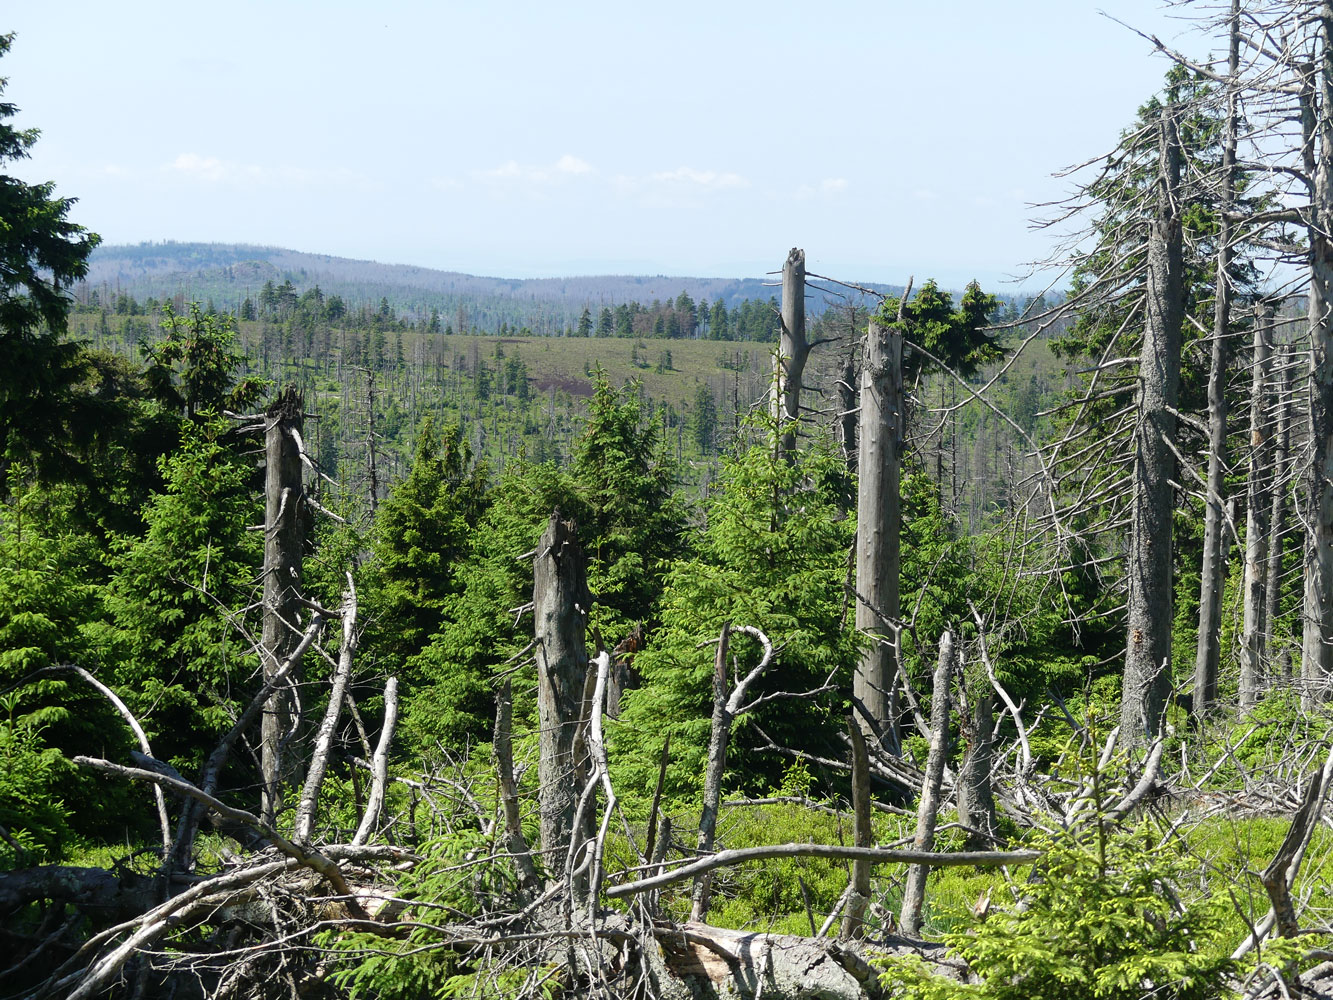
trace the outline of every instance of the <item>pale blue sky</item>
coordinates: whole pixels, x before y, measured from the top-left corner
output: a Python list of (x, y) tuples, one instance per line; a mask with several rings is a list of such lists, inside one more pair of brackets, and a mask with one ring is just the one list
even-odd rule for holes
[(1029, 232), (1030, 202), (1058, 198), (1068, 186), (1050, 173), (1109, 147), (1167, 69), (1143, 41), (1098, 13), (1099, 7), (1200, 53), (1204, 42), (1150, 0), (979, 2), (850, 2), (502, 3), (179, 3), (64, 2), (12, 4), (0, 29), (19, 32), (11, 54), (0, 62), (20, 124), (44, 131), (31, 161), (7, 168), (28, 180), (56, 180), (59, 193), (80, 198), (73, 217), (113, 243), (168, 239), (262, 243), (336, 255), (516, 277), (615, 272), (744, 277), (777, 268), (790, 246), (804, 246), (815, 271), (853, 280), (900, 282), (910, 273), (957, 284), (975, 275), (990, 285), (1050, 251), (1049, 237)]

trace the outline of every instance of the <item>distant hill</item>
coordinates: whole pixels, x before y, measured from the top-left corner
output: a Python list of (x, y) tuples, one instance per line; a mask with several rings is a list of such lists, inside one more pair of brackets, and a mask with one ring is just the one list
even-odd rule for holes
[[(584, 307), (594, 310), (626, 302), (675, 299), (683, 290), (694, 300), (724, 301), (729, 310), (745, 300), (775, 297), (779, 290), (764, 279), (613, 275), (558, 278), (513, 279), (479, 276), (407, 265), (395, 265), (244, 244), (162, 242), (98, 247), (94, 252), (87, 281), (89, 289), (161, 299), (182, 295), (199, 302), (212, 299), (218, 308), (235, 309), (247, 295), (255, 298), (265, 282), (291, 280), (300, 292), (318, 284), (326, 295), (339, 295), (352, 307), (385, 299), (401, 314), (421, 319), (437, 308), (443, 317), (461, 327), (493, 328), (501, 322), (529, 326), (539, 334), (553, 333), (575, 324)], [(815, 316), (836, 300), (818, 293), (811, 294), (808, 309)], [(868, 285), (883, 294), (902, 290), (898, 286)]]

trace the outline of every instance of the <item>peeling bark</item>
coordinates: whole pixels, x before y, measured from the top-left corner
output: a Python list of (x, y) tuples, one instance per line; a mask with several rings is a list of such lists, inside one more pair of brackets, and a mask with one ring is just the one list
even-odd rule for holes
[(584, 775), (575, 754), (588, 664), (584, 624), (593, 599), (586, 585), (586, 559), (576, 537), (575, 524), (554, 512), (539, 542), (535, 556), (533, 597), (538, 675), (538, 708), (540, 729), (539, 792), (541, 841), (550, 863), (553, 877), (559, 880), (564, 875), (565, 855), (563, 848), (572, 841), (576, 802)]
[[(301, 587), (306, 504), (303, 489), (300, 450), (292, 430), (301, 431), (303, 416), (301, 395), (290, 385), (280, 393), (265, 413), (265, 489), (266, 499), (262, 635), (261, 650), (265, 680), (273, 677), (300, 642)], [(271, 694), (261, 722), (261, 813), (266, 824), (273, 825), (281, 808), (282, 785), (293, 783), (300, 770), (292, 756), (282, 753), (285, 745), (290, 743), (300, 722), (291, 693), (300, 680), (299, 660), (291, 671), (288, 682)]]

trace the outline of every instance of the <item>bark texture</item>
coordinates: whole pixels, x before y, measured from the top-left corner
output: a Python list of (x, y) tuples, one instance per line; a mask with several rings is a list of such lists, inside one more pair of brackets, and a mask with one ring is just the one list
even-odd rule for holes
[[(1283, 347), (1275, 356), (1274, 368), (1277, 373), (1276, 408), (1276, 429), (1273, 436), (1273, 466), (1268, 523), (1269, 539), (1266, 548), (1268, 562), (1263, 624), (1263, 646), (1270, 661), (1274, 656), (1275, 622), (1281, 611), (1282, 578), (1287, 506), (1291, 413), (1291, 384), (1292, 358), (1289, 350)], [(1289, 671), (1290, 650), (1286, 649)]]
[[(1239, 706), (1243, 711), (1252, 708), (1260, 698), (1262, 688), (1263, 626), (1269, 535), (1267, 522), (1269, 515), (1268, 490), (1273, 488), (1271, 459), (1273, 450), (1269, 422), (1266, 418), (1267, 404), (1266, 388), (1271, 366), (1272, 308), (1261, 311), (1255, 326), (1253, 342), (1249, 469), (1248, 473), (1242, 645), (1238, 697)], [(1217, 676), (1214, 671), (1214, 696)]]
[(540, 729), (539, 794), (541, 840), (555, 878), (563, 876), (566, 845), (570, 844), (581, 775), (575, 752), (588, 665), (584, 627), (592, 599), (586, 583), (586, 558), (576, 538), (575, 524), (554, 512), (539, 542), (535, 556), (533, 601), (538, 675), (538, 708)]
[(902, 331), (896, 326), (871, 322), (867, 331), (861, 377), (859, 442), (858, 523), (856, 562), (856, 628), (874, 637), (874, 642), (861, 657), (855, 673), (854, 692), (869, 716), (862, 724), (892, 752), (898, 753), (899, 741), (896, 701), (898, 643), (895, 629), (899, 619), (900, 524), (899, 487), (902, 432)]
[[(950, 683), (956, 664), (953, 634), (947, 630), (941, 636), (938, 662), (933, 681), (931, 721), (931, 740), (924, 779), (917, 811), (917, 827), (913, 847), (917, 851), (932, 851), (940, 803), (940, 794), (945, 764), (948, 754)], [(903, 897), (900, 925), (904, 934), (914, 938), (920, 934), (928, 866), (919, 864), (909, 868)]]
[(1180, 152), (1173, 106), (1161, 112), (1159, 161), (1154, 217), (1150, 223), (1148, 255), (1147, 319), (1140, 356), (1138, 408), (1131, 504), (1131, 530), (1127, 563), (1128, 588), (1127, 642), (1122, 694), (1121, 739), (1131, 744), (1147, 743), (1158, 735), (1170, 687), (1172, 604), (1172, 512), (1177, 403), (1179, 391), (1182, 309), (1182, 237), (1179, 200)]
[[(854, 718), (849, 718), (849, 735), (852, 752), (852, 795), (854, 818), (855, 847), (874, 847), (868, 753), (864, 734)], [(865, 936), (864, 920), (870, 902), (872, 865), (868, 860), (858, 859), (852, 863), (852, 875), (839, 939), (846, 941)]]
[(1327, 681), (1333, 662), (1330, 643), (1333, 639), (1333, 314), (1333, 195), (1333, 2), (1324, 1), (1318, 8), (1320, 31), (1320, 62), (1317, 81), (1319, 113), (1313, 122), (1317, 143), (1311, 225), (1308, 230), (1310, 270), (1308, 313), (1312, 353), (1310, 493), (1307, 514), (1309, 529), (1306, 544), (1304, 618), (1301, 666), (1303, 707), (1310, 709), (1325, 698)]
[[(306, 513), (299, 445), (293, 431), (303, 430), (303, 400), (297, 389), (286, 387), (265, 413), (265, 493), (266, 499), (263, 603), (261, 652), (265, 679), (273, 678), (300, 642), (299, 616), (301, 612), (302, 557), (306, 530)], [(261, 722), (262, 817), (271, 826), (281, 809), (281, 785), (293, 781), (299, 772), (295, 758), (282, 752), (294, 735), (299, 719), (294, 693), (300, 680), (299, 662), (290, 672), (288, 682), (271, 694)]]
[[(1234, 200), (1236, 145), (1236, 91), (1229, 88), (1219, 195), (1215, 305), (1208, 389), (1208, 460), (1204, 547), (1201, 571), (1199, 622), (1195, 668), (1194, 709), (1199, 718), (1207, 714), (1216, 704), (1220, 651), (1221, 600), (1225, 582), (1225, 491), (1227, 336), (1230, 324), (1232, 293), (1230, 274), (1233, 255), (1231, 224), (1228, 215)], [(1232, 1), (1228, 73), (1235, 76), (1239, 63), (1239, 0)], [(1247, 580), (1251, 564), (1247, 547)]]
[(837, 384), (837, 395), (839, 406), (839, 413), (836, 423), (839, 446), (850, 471), (856, 472), (858, 457), (857, 430), (858, 424), (857, 401), (857, 378), (855, 358), (849, 353), (842, 366)]
[[(795, 421), (799, 416), (803, 373), (810, 350), (806, 335), (805, 296), (805, 252), (793, 247), (783, 267), (782, 280), (780, 352), (777, 361), (775, 395), (773, 400), (774, 416), (784, 421)], [(781, 450), (784, 455), (791, 455), (795, 446), (795, 430), (791, 427), (781, 435)]]
[(988, 689), (975, 697), (967, 724), (965, 749), (957, 781), (958, 821), (968, 828), (967, 849), (972, 850), (984, 849), (992, 844), (997, 824), (995, 797), (991, 781), (994, 768), (994, 694)]

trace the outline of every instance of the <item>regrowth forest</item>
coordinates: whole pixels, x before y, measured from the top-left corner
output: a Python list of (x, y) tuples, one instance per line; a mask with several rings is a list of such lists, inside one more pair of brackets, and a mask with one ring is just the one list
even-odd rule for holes
[[(1071, 200), (1042, 209), (1052, 246), (1049, 293), (1021, 303), (908, 279), (899, 294), (808, 271), (802, 249), (777, 259), (771, 301), (591, 305), (569, 330), (468, 329), (427, 306), (410, 315), (283, 282), (236, 303), (136, 302), (85, 282), (96, 242), (54, 187), (0, 174), (0, 997), (465, 998), (1267, 998), (1333, 995), (1333, 242), (1333, 0), (1237, 0), (1200, 16), (1196, 53), (1144, 38), (1164, 58), (1165, 80), (1099, 156), (1071, 173)], [(0, 165), (24, 158), (39, 137), (0, 102)]]

